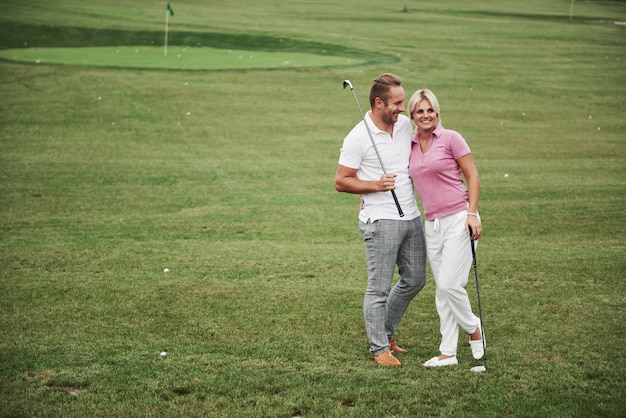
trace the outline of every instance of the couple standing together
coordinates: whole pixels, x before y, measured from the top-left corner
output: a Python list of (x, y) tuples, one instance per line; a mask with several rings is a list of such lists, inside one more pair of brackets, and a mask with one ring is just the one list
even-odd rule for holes
[[(394, 334), (409, 304), (426, 283), (426, 255), (429, 260), (436, 284), (436, 306), (440, 319), (441, 342), (438, 355), (425, 362), (423, 366), (434, 367), (459, 364), (456, 357), (460, 327), (469, 335), (473, 358), (480, 359), (484, 355), (480, 320), (472, 311), (468, 295), (464, 287), (467, 283), (472, 261), (469, 233), (475, 241), (483, 233), (478, 210), (480, 186), (478, 174), (468, 145), (460, 133), (442, 128), (439, 104), (434, 94), (425, 88), (412, 94), (408, 106), (409, 119), (400, 113), (405, 113), (405, 94), (399, 76), (387, 73), (372, 80), (369, 96), (371, 109), (343, 140), (335, 181), (337, 191), (362, 195), (359, 225), (365, 243), (368, 281), (364, 299), (364, 316), (371, 357), (377, 363), (387, 366), (401, 366), (394, 354), (406, 351), (395, 342)], [(418, 193), (423, 206), (425, 220), (423, 228), (414, 190)], [(372, 142), (374, 140), (388, 173), (383, 172)], [(405, 216), (400, 216), (390, 190), (394, 191)], [(392, 289), (392, 282), (396, 265), (400, 278)], [(461, 172), (467, 181), (467, 189), (463, 183)], [(367, 126), (372, 135), (371, 141)]]

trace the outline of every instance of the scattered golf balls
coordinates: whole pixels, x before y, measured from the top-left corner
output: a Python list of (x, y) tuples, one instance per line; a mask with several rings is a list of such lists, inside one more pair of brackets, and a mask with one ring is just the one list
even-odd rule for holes
[(160, 355), (162, 358), (166, 357), (167, 353), (163, 351), (163, 352), (160, 353)]
[(508, 178), (509, 174), (508, 176), (508, 173), (505, 173), (504, 176), (506, 178)]
[(191, 114), (191, 112), (187, 112), (187, 116), (190, 116)]
[(166, 267), (163, 271), (164, 273), (168, 273), (170, 270), (167, 268)]

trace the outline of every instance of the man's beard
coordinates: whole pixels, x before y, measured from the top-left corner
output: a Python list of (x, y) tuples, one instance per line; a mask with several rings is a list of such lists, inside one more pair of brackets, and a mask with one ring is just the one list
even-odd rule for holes
[(382, 118), (384, 123), (390, 125), (394, 125), (397, 120), (397, 115), (393, 113), (384, 113)]

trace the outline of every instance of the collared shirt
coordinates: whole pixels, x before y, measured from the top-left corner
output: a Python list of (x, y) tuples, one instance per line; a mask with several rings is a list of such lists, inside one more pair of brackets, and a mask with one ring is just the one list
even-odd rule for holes
[(470, 153), (471, 151), (465, 139), (456, 131), (444, 129), (442, 125), (438, 125), (429, 139), (426, 152), (422, 152), (419, 142), (419, 133), (414, 137), (410, 157), (409, 173), (414, 183), (424, 210), (426, 220), (432, 220), (454, 214), (466, 209), (469, 195), (462, 178), (460, 168), (456, 160)]
[[(393, 137), (378, 128), (371, 119), (371, 111), (367, 112), (365, 118), (386, 170), (390, 173), (396, 174), (395, 183), (395, 192), (405, 216), (401, 218), (390, 191), (362, 194), (363, 208), (359, 214), (359, 219), (364, 222), (382, 219), (409, 220), (417, 218), (420, 214), (416, 203), (414, 190), (408, 171), (412, 134), (411, 123), (405, 115), (399, 115), (398, 120), (394, 125)], [(360, 121), (344, 139), (338, 164), (357, 170), (357, 178), (367, 181), (377, 181), (384, 174), (364, 123)]]

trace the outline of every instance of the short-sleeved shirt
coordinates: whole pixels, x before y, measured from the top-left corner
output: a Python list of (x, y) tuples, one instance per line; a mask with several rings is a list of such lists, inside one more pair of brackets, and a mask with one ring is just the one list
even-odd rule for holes
[[(396, 174), (395, 183), (395, 192), (405, 216), (401, 218), (390, 191), (362, 194), (363, 208), (359, 214), (359, 219), (364, 222), (382, 219), (405, 220), (411, 220), (417, 218), (420, 214), (416, 202), (414, 190), (409, 174), (409, 159), (413, 134), (409, 119), (403, 115), (399, 115), (398, 120), (394, 125), (393, 137), (376, 126), (371, 119), (371, 111), (367, 111), (365, 118), (387, 172)], [(377, 181), (384, 174), (377, 156), (363, 121), (360, 121), (350, 132), (344, 140), (339, 159), (339, 164), (357, 170), (357, 178), (366, 181)]]
[(432, 220), (451, 215), (467, 209), (468, 192), (463, 182), (460, 168), (456, 160), (470, 153), (471, 151), (465, 139), (456, 131), (444, 129), (442, 125), (438, 125), (433, 132), (429, 140), (426, 153), (422, 152), (419, 142), (419, 133), (414, 137), (410, 158), (409, 174), (414, 183), (425, 213), (425, 219)]

